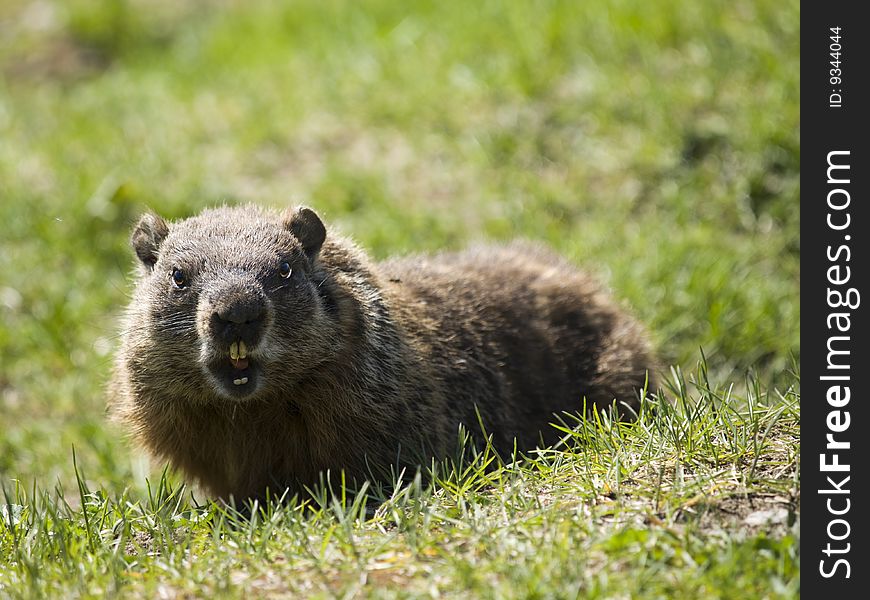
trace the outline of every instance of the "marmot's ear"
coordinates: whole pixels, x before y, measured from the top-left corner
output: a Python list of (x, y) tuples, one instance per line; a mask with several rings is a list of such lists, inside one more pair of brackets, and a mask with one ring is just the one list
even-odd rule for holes
[(315, 258), (326, 238), (326, 229), (317, 214), (309, 208), (303, 206), (295, 209), (291, 209), (286, 212), (283, 219), (283, 224), (299, 241), (310, 260)]
[(152, 213), (147, 213), (141, 217), (131, 236), (131, 244), (141, 262), (149, 269), (153, 268), (158, 256), (158, 250), (160, 245), (169, 233), (169, 228), (166, 222), (160, 217)]

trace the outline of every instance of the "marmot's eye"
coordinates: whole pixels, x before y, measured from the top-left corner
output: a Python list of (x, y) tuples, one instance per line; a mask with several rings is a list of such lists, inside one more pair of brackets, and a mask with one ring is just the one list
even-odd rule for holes
[(175, 287), (180, 288), (184, 287), (187, 282), (187, 279), (185, 273), (179, 269), (175, 268), (172, 273), (172, 279)]
[(285, 261), (280, 264), (279, 268), (279, 272), (282, 278), (289, 278), (292, 273), (292, 268), (288, 262)]

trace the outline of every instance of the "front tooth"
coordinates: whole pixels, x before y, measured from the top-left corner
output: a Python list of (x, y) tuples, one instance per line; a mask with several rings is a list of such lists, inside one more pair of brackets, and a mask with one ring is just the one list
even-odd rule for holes
[(247, 349), (246, 345), (244, 341), (240, 341), (238, 345), (238, 358), (243, 359), (247, 358)]
[(234, 385), (243, 385), (247, 383), (248, 381), (248, 377), (244, 377), (242, 378), (233, 380)]
[(236, 360), (239, 358), (239, 350), (238, 345), (235, 341), (230, 345), (230, 349), (229, 351), (231, 359)]

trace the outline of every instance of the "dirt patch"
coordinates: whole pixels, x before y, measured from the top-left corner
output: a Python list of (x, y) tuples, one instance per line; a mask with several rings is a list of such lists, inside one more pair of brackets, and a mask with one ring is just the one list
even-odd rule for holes
[(773, 494), (757, 493), (759, 494), (735, 495), (717, 499), (680, 509), (679, 521), (694, 521), (702, 531), (724, 530), (731, 532), (740, 532), (749, 536), (764, 533), (769, 537), (780, 538), (786, 536), (799, 518), (800, 512), (799, 498)]

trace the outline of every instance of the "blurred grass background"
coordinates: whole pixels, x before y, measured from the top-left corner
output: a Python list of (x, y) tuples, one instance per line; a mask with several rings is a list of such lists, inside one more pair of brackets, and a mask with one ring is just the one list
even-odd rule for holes
[(377, 256), (462, 246), (472, 240), (526, 237), (545, 241), (597, 274), (647, 323), (666, 363), (690, 368), (704, 349), (712, 373), (739, 384), (748, 369), (775, 385), (800, 356), (799, 240), (799, 3), (751, 1), (477, 2), (366, 2), (234, 0), (2, 0), (0, 10), (0, 479), (76, 488), (70, 449), (74, 444), (82, 471), (111, 491), (129, 486), (138, 464), (119, 433), (105, 425), (103, 391), (116, 341), (116, 318), (130, 291), (128, 229), (146, 207), (176, 219), (220, 203), (308, 204)]

